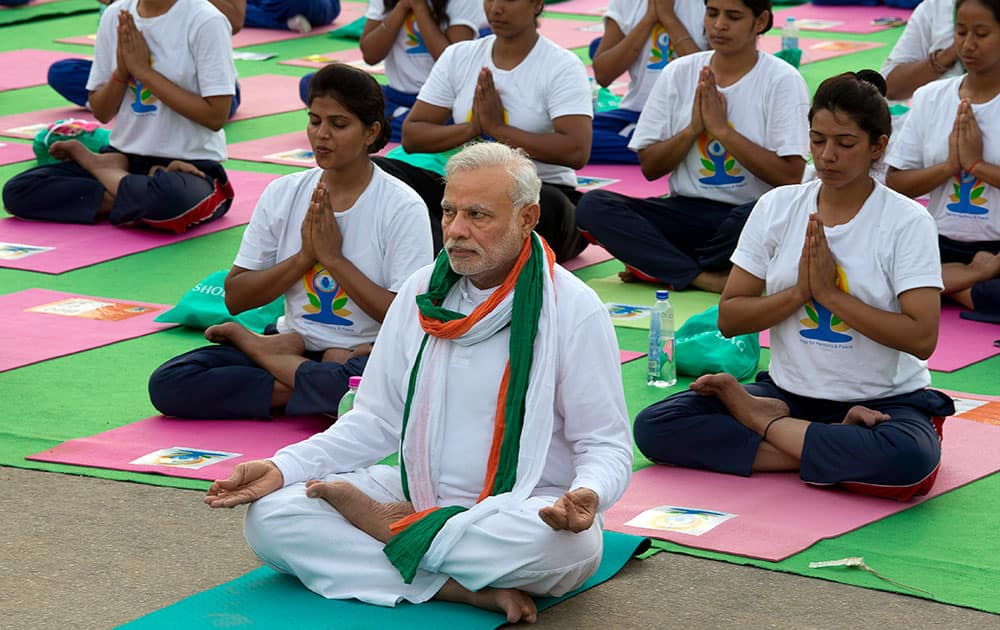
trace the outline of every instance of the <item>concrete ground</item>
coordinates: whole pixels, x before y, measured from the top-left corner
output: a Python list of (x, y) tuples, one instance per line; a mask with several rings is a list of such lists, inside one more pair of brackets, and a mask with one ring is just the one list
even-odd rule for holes
[[(235, 577), (259, 565), (241, 539), (242, 510), (211, 510), (202, 504), (200, 492), (0, 467), (0, 511), (5, 535), (0, 543), (0, 629), (108, 629)], [(599, 628), (603, 630), (664, 628), (977, 628), (1000, 627), (1000, 616), (930, 602), (926, 600), (676, 554), (661, 553), (643, 561), (632, 560), (619, 575), (608, 582), (542, 613), (537, 628)]]

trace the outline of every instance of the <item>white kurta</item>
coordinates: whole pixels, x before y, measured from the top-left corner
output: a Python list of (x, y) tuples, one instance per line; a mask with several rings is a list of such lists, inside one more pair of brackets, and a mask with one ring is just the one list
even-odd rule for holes
[[(323, 433), (279, 451), (272, 459), (284, 475), (286, 487), (254, 503), (247, 514), (246, 535), (251, 547), (266, 562), (278, 570), (296, 575), (309, 588), (328, 598), (354, 598), (380, 605), (392, 605), (404, 599), (415, 603), (431, 598), (450, 576), (472, 591), (488, 586), (520, 588), (535, 594), (559, 595), (573, 589), (593, 573), (601, 560), (600, 524), (581, 534), (551, 530), (536, 513), (571, 488), (589, 487), (598, 493), (602, 512), (622, 495), (630, 477), (632, 450), (629, 423), (622, 390), (617, 343), (607, 313), (597, 296), (568, 272), (557, 266), (555, 281), (557, 326), (554, 409), (555, 419), (544, 471), (530, 499), (516, 508), (491, 515), (469, 528), (436, 573), (420, 570), (408, 586), (382, 552), (382, 544), (351, 526), (324, 501), (306, 498), (303, 483), (312, 478), (349, 480), (378, 501), (403, 500), (398, 469), (374, 464), (397, 450), (408, 378), (423, 336), (414, 297), (425, 290), (432, 267), (419, 270), (401, 289), (384, 322), (352, 411)], [(471, 348), (455, 347), (447, 373), (443, 439), (435, 486), (440, 504), (471, 506), (483, 486), (500, 378), (507, 359), (509, 329)], [(467, 313), (490, 295), (462, 279), (445, 300), (444, 307)]]

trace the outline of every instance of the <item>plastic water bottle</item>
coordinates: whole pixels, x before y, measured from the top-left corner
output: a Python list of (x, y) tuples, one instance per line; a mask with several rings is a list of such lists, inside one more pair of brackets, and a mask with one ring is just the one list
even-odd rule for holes
[(787, 17), (786, 21), (781, 30), (781, 50), (794, 50), (799, 48), (799, 28), (794, 17)]
[(676, 369), (674, 353), (674, 326), (672, 306), (669, 301), (669, 292), (665, 290), (656, 290), (656, 301), (651, 312), (648, 353), (647, 372), (647, 385), (662, 388), (673, 386), (676, 382)]
[(361, 376), (351, 376), (348, 381), (349, 387), (348, 391), (343, 395), (338, 405), (338, 417), (342, 417), (353, 408), (357, 390), (361, 382)]

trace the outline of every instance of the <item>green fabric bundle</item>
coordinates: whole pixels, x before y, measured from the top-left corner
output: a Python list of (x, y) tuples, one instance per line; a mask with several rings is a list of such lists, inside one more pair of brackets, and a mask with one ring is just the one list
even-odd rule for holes
[(718, 306), (714, 306), (689, 318), (676, 333), (675, 346), (677, 373), (695, 377), (705, 374), (726, 372), (741, 380), (753, 375), (756, 371), (760, 356), (759, 338), (757, 334), (746, 334), (728, 338), (722, 335), (718, 328)]
[(175, 307), (157, 317), (154, 321), (159, 322), (177, 323), (187, 327), (203, 330), (213, 325), (229, 321), (236, 321), (252, 331), (260, 333), (269, 325), (274, 323), (284, 310), (284, 300), (282, 296), (263, 306), (249, 310), (234, 316), (228, 310), (225, 304), (224, 280), (228, 274), (228, 270), (221, 270), (211, 274), (192, 288), (188, 290)]

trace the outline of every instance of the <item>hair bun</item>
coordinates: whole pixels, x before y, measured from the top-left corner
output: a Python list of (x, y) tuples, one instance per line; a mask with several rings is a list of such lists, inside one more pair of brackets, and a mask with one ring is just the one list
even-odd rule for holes
[(854, 73), (858, 80), (872, 84), (884, 98), (887, 92), (887, 85), (883, 76), (877, 71), (870, 69), (863, 69)]

